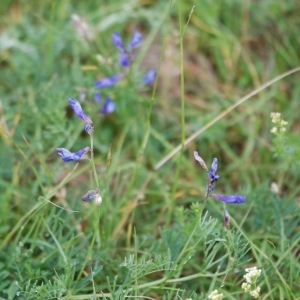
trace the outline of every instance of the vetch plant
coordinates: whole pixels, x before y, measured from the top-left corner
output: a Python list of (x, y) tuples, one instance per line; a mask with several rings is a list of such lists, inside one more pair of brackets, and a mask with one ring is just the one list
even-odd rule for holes
[[(89, 116), (84, 112), (80, 104), (77, 100), (73, 98), (69, 98), (69, 103), (75, 114), (80, 118), (85, 121), (85, 125), (84, 130), (89, 134), (90, 138), (90, 145), (74, 153), (64, 148), (57, 148), (56, 150), (58, 154), (64, 162), (69, 162), (74, 161), (78, 162), (83, 159), (87, 159), (91, 161), (96, 187), (96, 190), (89, 190), (82, 198), (83, 201), (86, 202), (94, 200), (97, 205), (100, 205), (102, 202), (102, 198), (100, 194), (100, 188), (94, 160), (93, 143), (93, 122)], [(87, 156), (88, 152), (90, 152), (90, 157)]]
[[(120, 51), (119, 58), (119, 62), (120, 66), (124, 69), (124, 72), (108, 77), (106, 77), (99, 79), (95, 82), (95, 87), (100, 90), (95, 93), (94, 100), (95, 103), (100, 103), (102, 99), (102, 93), (99, 91), (102, 89), (111, 87), (115, 86), (118, 82), (124, 78), (129, 71), (132, 62), (134, 61), (136, 48), (138, 48), (142, 41), (142, 34), (137, 30), (135, 30), (131, 39), (126, 47), (121, 36), (118, 32), (114, 32), (112, 36), (113, 45)], [(116, 104), (110, 96), (107, 96), (103, 105), (100, 111), (103, 114), (109, 114), (114, 112), (116, 108)], [(149, 70), (139, 84), (144, 86), (151, 85), (155, 80), (158, 72), (154, 69)]]
[[(200, 166), (208, 172), (208, 182), (206, 186), (206, 198), (211, 197), (230, 204), (239, 204), (245, 202), (246, 198), (246, 196), (245, 195), (237, 194), (229, 195), (217, 194), (213, 193), (215, 189), (215, 185), (216, 183), (220, 178), (220, 176), (216, 174), (218, 167), (218, 162), (217, 158), (214, 158), (209, 171), (206, 164), (204, 161), (199, 155), (197, 151), (194, 151), (194, 157), (196, 161), (200, 164)], [(225, 226), (228, 230), (229, 228), (230, 224), (230, 217), (228, 212), (224, 206), (224, 214)]]
[(198, 161), (202, 168), (206, 169), (208, 172), (208, 183), (206, 187), (206, 197), (212, 197), (227, 203), (232, 203), (237, 204), (245, 202), (246, 198), (246, 196), (238, 194), (231, 195), (213, 194), (213, 192), (215, 189), (215, 184), (220, 178), (220, 176), (216, 174), (218, 166), (218, 162), (217, 158), (214, 158), (211, 167), (209, 171), (204, 161), (199, 155), (197, 151), (194, 151), (194, 157), (196, 161)]

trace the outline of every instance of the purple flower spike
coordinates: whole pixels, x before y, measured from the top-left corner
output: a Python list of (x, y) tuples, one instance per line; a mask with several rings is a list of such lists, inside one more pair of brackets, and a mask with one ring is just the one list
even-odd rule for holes
[(109, 114), (115, 111), (116, 105), (117, 104), (113, 101), (108, 97), (107, 97), (105, 102), (101, 110), (102, 113), (105, 114)]
[(245, 202), (246, 198), (246, 196), (242, 195), (228, 195), (216, 194), (212, 194), (211, 196), (217, 199), (227, 203), (238, 204)]
[(125, 49), (122, 38), (120, 34), (116, 32), (114, 32), (112, 36), (112, 38), (114, 46), (120, 50), (124, 51)]
[(143, 84), (145, 85), (149, 85), (153, 83), (155, 80), (157, 75), (157, 71), (154, 69), (150, 70), (149, 70), (145, 76), (143, 80)]
[(137, 47), (138, 47), (142, 40), (142, 34), (137, 30), (135, 30), (133, 34), (133, 36), (130, 42), (129, 41), (128, 49), (131, 50)]
[(90, 147), (86, 147), (82, 149), (74, 153), (73, 153), (68, 150), (64, 148), (57, 148), (56, 150), (58, 154), (59, 155), (60, 155), (63, 161), (66, 162), (74, 161), (78, 161), (82, 159), (87, 157), (86, 153), (90, 151)]
[(89, 116), (85, 114), (80, 104), (77, 100), (73, 98), (69, 98), (69, 103), (75, 114), (82, 119), (87, 123), (92, 125), (93, 123)]
[(104, 78), (97, 81), (96, 82), (95, 84), (96, 88), (101, 88), (110, 87), (116, 84), (124, 75), (122, 74), (117, 74), (117, 75), (110, 77)]

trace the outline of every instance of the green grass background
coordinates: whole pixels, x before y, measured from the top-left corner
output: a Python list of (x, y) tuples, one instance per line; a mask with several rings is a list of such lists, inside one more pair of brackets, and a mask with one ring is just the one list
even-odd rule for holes
[[(0, 3), (0, 283), (0, 296), (4, 299), (124, 299), (130, 298), (151, 299), (207, 299), (207, 294), (215, 289), (221, 290), (225, 299), (251, 299), (241, 288), (245, 268), (255, 265), (263, 270), (258, 284), (261, 288), (261, 299), (300, 299), (299, 170), (299, 124), (300, 78), (297, 72), (280, 80), (249, 99), (203, 131), (182, 150), (158, 168), (157, 164), (175, 148), (241, 98), (282, 73), (300, 66), (299, 12), (300, 6), (297, 0), (241, 1), (237, 0), (221, 1), (106, 0), (94, 1), (6, 1)], [(97, 78), (114, 75), (122, 70), (118, 65), (118, 52), (112, 45), (111, 34), (118, 30), (127, 42), (136, 27), (143, 33), (144, 41), (126, 79), (103, 93), (112, 95), (117, 104), (116, 113), (104, 116), (99, 113), (100, 106), (93, 103), (94, 83)], [(90, 144), (82, 123), (68, 108), (68, 97), (79, 98), (83, 88), (87, 94), (82, 106), (94, 121), (94, 143), (95, 161), (102, 189), (103, 205), (99, 208), (93, 203), (82, 203), (81, 196), (94, 187), (90, 165), (87, 161), (65, 164), (54, 150), (59, 146), (76, 151)], [(225, 231), (223, 223), (223, 203), (205, 197), (206, 174), (194, 161), (193, 150), (199, 151), (209, 167), (214, 156), (219, 159), (219, 172), (218, 192), (227, 194), (240, 193), (248, 197), (243, 205), (227, 205), (231, 218), (231, 231)], [(281, 112), (283, 119), (289, 122), (283, 143), (284, 153), (276, 153), (270, 113), (274, 111)], [(83, 17), (89, 25), (90, 40), (86, 41), (79, 37), (71, 21), (73, 13)], [(141, 78), (150, 67), (158, 69), (158, 79), (154, 86), (146, 88), (140, 85)], [(271, 182), (276, 182), (282, 191), (277, 195), (270, 191)], [(109, 62), (105, 65), (98, 59), (100, 55)]]

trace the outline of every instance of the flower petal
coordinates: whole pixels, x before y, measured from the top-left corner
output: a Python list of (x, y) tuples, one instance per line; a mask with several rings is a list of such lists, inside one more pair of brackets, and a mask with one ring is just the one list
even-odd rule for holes
[(74, 161), (78, 161), (86, 157), (87, 152), (90, 151), (90, 147), (86, 147), (82, 149), (74, 153), (73, 153), (68, 150), (64, 148), (57, 148), (56, 150), (58, 154), (59, 155), (60, 155), (63, 161), (66, 162)]
[(210, 179), (210, 183), (212, 184), (217, 181), (220, 177), (219, 175), (216, 175), (216, 173), (218, 166), (218, 162), (217, 158), (214, 158), (212, 163), (210, 171), (209, 170), (208, 175)]
[(125, 50), (124, 44), (121, 36), (118, 32), (114, 32), (112, 36), (112, 38), (114, 46), (120, 50)]
[(103, 78), (99, 80), (96, 81), (95, 85), (97, 88), (101, 88), (110, 87), (116, 84), (124, 75), (122, 74), (118, 74), (116, 75), (111, 77)]
[(133, 36), (130, 42), (129, 43), (128, 47), (129, 51), (139, 46), (142, 41), (142, 34), (137, 30), (135, 30), (133, 34)]
[(130, 60), (129, 55), (127, 51), (122, 51), (120, 54), (119, 61), (120, 65), (125, 68), (129, 67), (130, 63)]
[(88, 115), (86, 115), (82, 108), (80, 104), (77, 100), (73, 98), (69, 98), (69, 103), (75, 114), (82, 119), (87, 123), (89, 124), (93, 124), (92, 120), (91, 119)]
[(246, 197), (247, 196), (238, 194), (234, 195), (230, 195), (216, 194), (212, 194), (211, 196), (217, 199), (227, 203), (239, 204), (245, 202), (246, 198)]
[(94, 97), (94, 103), (96, 103), (96, 104), (101, 102), (102, 101), (102, 97), (100, 91), (96, 91), (98, 92), (95, 92)]
[(71, 161), (74, 155), (73, 153), (68, 150), (64, 148), (57, 148), (56, 150), (59, 156), (60, 155), (62, 159), (62, 160), (66, 162)]
[(215, 175), (216, 172), (218, 167), (218, 162), (217, 158), (214, 158), (211, 166), (210, 173), (214, 175)]
[(204, 161), (199, 155), (197, 151), (194, 151), (194, 157), (196, 161), (198, 161), (202, 168), (206, 170), (208, 169)]
[(82, 201), (86, 202), (94, 200), (100, 196), (100, 190), (98, 189), (94, 190), (90, 190), (83, 196), (82, 197)]
[(152, 69), (148, 71), (145, 76), (143, 80), (143, 84), (145, 85), (149, 85), (153, 83), (155, 80), (157, 75), (157, 71), (154, 69)]
[(101, 110), (102, 113), (105, 114), (109, 114), (115, 111), (116, 105), (117, 104), (113, 101), (108, 97), (107, 97), (105, 102)]

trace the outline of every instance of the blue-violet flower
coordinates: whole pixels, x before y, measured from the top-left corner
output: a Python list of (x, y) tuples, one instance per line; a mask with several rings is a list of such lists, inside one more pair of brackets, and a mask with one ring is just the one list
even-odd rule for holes
[(87, 202), (94, 200), (98, 197), (100, 196), (100, 190), (98, 189), (94, 190), (90, 190), (83, 196), (82, 197), (82, 201)]
[(130, 57), (128, 52), (126, 51), (122, 51), (120, 54), (119, 61), (120, 65), (125, 68), (129, 67), (130, 63)]
[(100, 91), (96, 91), (98, 92), (95, 92), (94, 97), (94, 103), (98, 104), (99, 103), (102, 101), (102, 96)]
[(104, 114), (109, 114), (115, 111), (116, 105), (117, 104), (113, 101), (112, 101), (110, 97), (107, 97), (103, 106), (102, 107), (101, 112)]
[(101, 88), (110, 87), (114, 85), (122, 78), (123, 78), (124, 74), (117, 74), (117, 75), (110, 77), (100, 79), (96, 81), (95, 86), (97, 88)]
[(100, 190), (98, 189), (94, 190), (90, 190), (83, 196), (82, 197), (82, 201), (86, 202), (90, 201), (95, 200), (95, 202), (97, 205), (101, 205), (102, 201), (102, 198), (100, 194)]
[(129, 43), (128, 47), (129, 51), (133, 49), (138, 47), (142, 41), (142, 35), (138, 30), (134, 30), (133, 36)]
[(218, 162), (217, 158), (214, 158), (212, 163), (211, 168), (208, 173), (208, 176), (209, 180), (208, 184), (206, 188), (206, 197), (207, 197), (214, 191), (215, 187), (215, 182), (221, 177), (218, 175), (216, 175), (217, 168), (218, 166)]
[(218, 162), (217, 158), (214, 158), (212, 163), (211, 168), (208, 174), (210, 181), (211, 185), (212, 184), (217, 181), (220, 177), (219, 175), (216, 175), (216, 173), (218, 166)]
[(227, 203), (238, 204), (245, 202), (246, 198), (246, 197), (247, 196), (238, 194), (232, 195), (215, 194), (211, 194), (212, 197)]
[(69, 103), (75, 114), (82, 119), (87, 123), (91, 125), (93, 124), (92, 120), (91, 119), (88, 115), (86, 115), (82, 108), (80, 104), (77, 100), (73, 98), (69, 98)]
[(122, 38), (120, 34), (116, 32), (113, 33), (112, 38), (114, 46), (120, 50), (120, 56), (119, 61), (121, 66), (125, 68), (129, 67), (130, 63), (130, 59), (132, 58), (132, 51), (136, 48), (138, 47), (142, 40), (142, 35), (138, 30), (134, 30), (133, 36), (128, 45), (127, 50), (124, 44)]
[(90, 147), (86, 147), (82, 149), (74, 153), (73, 153), (68, 150), (64, 148), (57, 148), (56, 150), (58, 154), (59, 155), (60, 155), (63, 161), (66, 162), (74, 161), (78, 161), (87, 157), (87, 152), (91, 151), (90, 150)]
[(157, 71), (154, 69), (152, 69), (148, 71), (143, 79), (143, 83), (144, 85), (148, 85), (152, 84), (155, 80), (157, 75)]
[(122, 51), (125, 51), (126, 50), (121, 36), (118, 32), (114, 32), (112, 36), (113, 43), (115, 47)]

